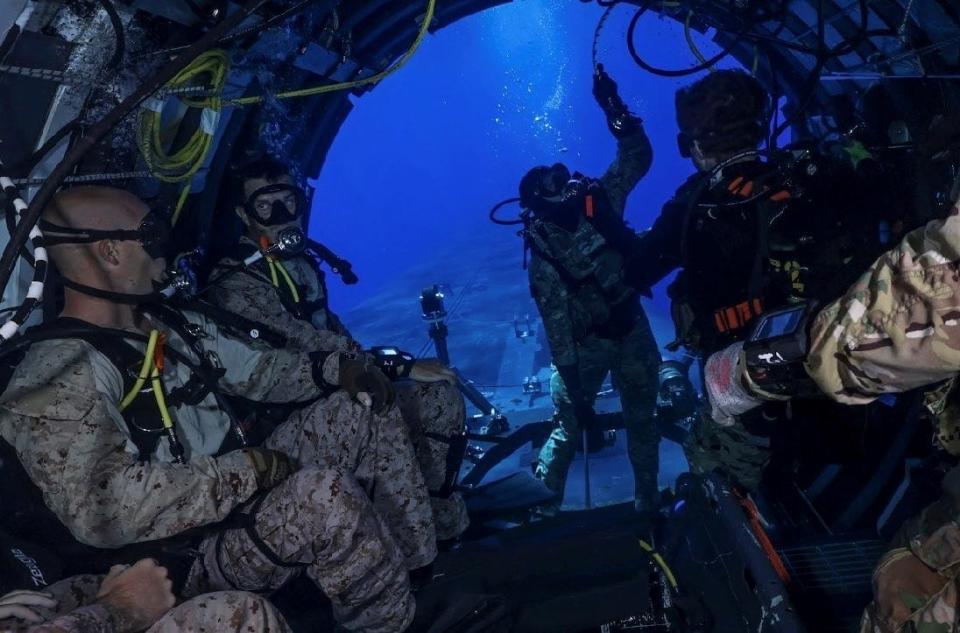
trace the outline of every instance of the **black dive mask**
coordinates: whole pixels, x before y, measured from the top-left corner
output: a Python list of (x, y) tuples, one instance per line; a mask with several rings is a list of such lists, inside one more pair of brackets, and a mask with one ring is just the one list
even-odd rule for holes
[[(263, 226), (274, 226), (296, 221), (303, 216), (307, 206), (307, 195), (303, 189), (294, 185), (278, 183), (265, 186), (253, 191), (244, 204), (244, 208), (247, 214), (259, 224)], [(266, 200), (258, 204), (257, 198), (264, 195), (290, 192), (293, 197), (292, 203), (285, 201), (287, 195), (275, 200), (267, 206)]]
[(540, 181), (535, 192), (536, 197), (543, 199), (550, 198), (554, 198), (561, 195), (571, 178), (570, 170), (560, 162), (548, 168), (545, 168), (540, 175)]
[(136, 230), (110, 230), (75, 228), (61, 226), (43, 220), (39, 221), (39, 227), (44, 233), (44, 241), (45, 245), (93, 243), (104, 240), (133, 241), (138, 241), (150, 257), (154, 259), (165, 256), (170, 242), (170, 235), (171, 231), (169, 222), (164, 216), (152, 211), (145, 216)]

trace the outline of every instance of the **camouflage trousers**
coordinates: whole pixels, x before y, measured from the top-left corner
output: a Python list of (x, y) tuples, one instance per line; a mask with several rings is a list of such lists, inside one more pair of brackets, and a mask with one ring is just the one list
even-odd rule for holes
[[(645, 315), (641, 312), (638, 322), (627, 336), (619, 340), (608, 340), (591, 336), (578, 346), (579, 366), (582, 387), (585, 393), (595, 396), (607, 374), (611, 372), (615, 387), (620, 391), (624, 422), (627, 432), (628, 454), (635, 476), (635, 499), (639, 508), (651, 508), (658, 491), (659, 451), (659, 437), (654, 418), (658, 386), (658, 370), (661, 360), (660, 355)], [(558, 424), (539, 453), (536, 474), (548, 487), (562, 497), (570, 464), (574, 458), (581, 429), (561, 377), (555, 370), (551, 380), (551, 393), (557, 413)]]
[(945, 496), (924, 510), (920, 517), (907, 522), (894, 540), (894, 546), (880, 561), (873, 575), (874, 600), (865, 611), (861, 623), (861, 633), (899, 633), (904, 630), (919, 633), (957, 633), (960, 629), (960, 527), (960, 510), (956, 498), (952, 500)]
[(351, 475), (338, 468), (304, 468), (265, 495), (242, 509), (254, 515), (252, 528), (224, 531), (207, 537), (199, 546), (200, 556), (190, 573), (184, 593), (191, 596), (229, 588), (250, 591), (267, 591), (279, 588), (300, 573), (305, 573), (331, 601), (336, 620), (349, 630), (373, 633), (393, 633), (404, 630), (412, 620), (415, 606), (410, 590), (409, 575), (398, 547), (384, 522), (374, 510), (365, 490)]
[(770, 439), (752, 433), (745, 428), (743, 419), (747, 416), (761, 415), (759, 409), (737, 417), (731, 426), (720, 426), (709, 417), (707, 410), (702, 411), (699, 420), (685, 440), (683, 447), (690, 471), (697, 474), (706, 474), (715, 470), (723, 472), (734, 484), (748, 492), (756, 489), (759, 485), (763, 471), (771, 456)]
[[(205, 594), (186, 601), (174, 607), (148, 629), (147, 633), (288, 633), (290, 629), (280, 613), (264, 598), (251, 593), (234, 591)], [(72, 577), (56, 583), (45, 589), (59, 602), (55, 610), (39, 608), (32, 609), (48, 621), (95, 602), (102, 577), (89, 575)], [(19, 633), (28, 631), (30, 626), (23, 622), (0, 621), (0, 630), (4, 633)], [(75, 633), (89, 633), (85, 629)]]
[(186, 595), (196, 595), (214, 590), (235, 589), (262, 591), (280, 587), (296, 575), (304, 572), (332, 601), (335, 618), (347, 629), (372, 633), (393, 633), (404, 630), (412, 620), (415, 606), (410, 590), (408, 570), (428, 565), (436, 555), (436, 538), (428, 495), (409, 439), (396, 407), (384, 415), (375, 415), (340, 392), (299, 412), (275, 430), (264, 446), (284, 452), (298, 461), (302, 469), (275, 488), (247, 503), (240, 511), (253, 516), (252, 527), (226, 530), (209, 536), (199, 546), (201, 555), (188, 578)]
[(469, 527), (469, 519), (463, 498), (459, 493), (444, 491), (444, 485), (448, 477), (448, 459), (454, 449), (445, 438), (452, 440), (461, 436), (465, 429), (466, 416), (464, 401), (457, 387), (446, 382), (426, 383), (408, 381), (397, 384), (398, 406), (410, 432), (416, 454), (430, 495), (438, 540), (448, 540), (459, 536)]

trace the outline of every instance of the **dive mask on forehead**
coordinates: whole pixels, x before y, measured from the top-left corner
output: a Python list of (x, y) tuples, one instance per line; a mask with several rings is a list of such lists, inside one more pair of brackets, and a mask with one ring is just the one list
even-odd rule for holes
[(113, 230), (90, 229), (65, 227), (41, 220), (39, 226), (44, 233), (44, 239), (45, 245), (93, 243), (103, 240), (138, 241), (150, 257), (155, 259), (166, 255), (170, 239), (170, 225), (166, 217), (152, 211), (145, 216), (136, 230), (119, 229)]
[[(244, 204), (245, 212), (259, 224), (265, 226), (273, 226), (293, 222), (302, 217), (307, 205), (307, 195), (303, 189), (295, 185), (278, 183), (262, 187), (251, 193)], [(268, 194), (273, 199), (267, 199)]]

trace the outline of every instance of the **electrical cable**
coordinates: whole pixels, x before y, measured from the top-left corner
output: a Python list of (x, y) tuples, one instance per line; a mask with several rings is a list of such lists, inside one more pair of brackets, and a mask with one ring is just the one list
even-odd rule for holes
[[(593, 66), (596, 71), (599, 65), (598, 55), (599, 53), (599, 40), (605, 24), (619, 0), (612, 0), (598, 22), (594, 35), (592, 46), (592, 58)], [(589, 0), (580, 0), (585, 1), (589, 2)]]
[(636, 11), (629, 25), (627, 35), (627, 41), (628, 51), (635, 63), (645, 70), (657, 75), (667, 77), (681, 77), (691, 75), (706, 70), (728, 55), (742, 40), (745, 33), (751, 28), (752, 24), (748, 23), (728, 46), (724, 48), (716, 55), (695, 66), (685, 69), (665, 69), (652, 66), (641, 58), (637, 52), (634, 41), (636, 29), (640, 18), (652, 4), (654, 0), (649, 0)]
[(125, 52), (125, 34), (123, 24), (121, 18), (111, 0), (98, 0), (99, 4), (103, 7), (111, 22), (115, 37), (115, 46), (113, 55), (106, 66), (111, 69), (116, 68), (122, 60)]
[(269, 0), (248, 0), (245, 4), (212, 28), (185, 51), (160, 69), (98, 122), (89, 128), (87, 135), (80, 139), (53, 171), (37, 192), (0, 255), (0, 288), (5, 288), (11, 278), (16, 260), (23, 246), (30, 237), (43, 210), (50, 201), (64, 179), (96, 144), (126, 116), (211, 46), (221, 37), (242, 22)]
[[(43, 236), (39, 228), (35, 224), (29, 233), (34, 251), (33, 259), (34, 273), (33, 279), (27, 291), (24, 302), (18, 307), (13, 315), (0, 328), (0, 339), (6, 341), (13, 338), (39, 304), (43, 297), (48, 265), (48, 256), (43, 241)], [(0, 176), (0, 186), (7, 200), (7, 204), (12, 205), (14, 213), (19, 216), (28, 208), (11, 180), (4, 176)]]

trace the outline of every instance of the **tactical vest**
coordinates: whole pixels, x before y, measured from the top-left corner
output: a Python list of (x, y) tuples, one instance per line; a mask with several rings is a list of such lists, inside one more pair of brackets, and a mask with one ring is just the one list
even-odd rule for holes
[(550, 264), (557, 272), (573, 297), (575, 329), (582, 337), (591, 334), (610, 339), (622, 338), (631, 330), (638, 313), (638, 290), (624, 283), (624, 275), (627, 250), (636, 236), (609, 206), (605, 194), (597, 183), (592, 183), (587, 193), (578, 204), (582, 209), (582, 215), (575, 229), (571, 232), (549, 221), (540, 219), (534, 220), (525, 231), (526, 245), (534, 255)]
[[(188, 533), (167, 539), (132, 544), (116, 549), (98, 548), (81, 543), (44, 503), (41, 489), (35, 485), (22, 465), (13, 446), (0, 437), (0, 526), (13, 537), (38, 546), (50, 553), (61, 564), (64, 577), (82, 573), (106, 573), (113, 564), (131, 564), (143, 557), (152, 557), (168, 568), (176, 587), (181, 587), (196, 555), (191, 551), (200, 539), (200, 532)], [(54, 337), (57, 330), (90, 329), (89, 333), (78, 334), (72, 331), (69, 337), (84, 340), (103, 353), (117, 367), (124, 379), (124, 389), (129, 390), (133, 385), (143, 359), (143, 353), (109, 335), (98, 333), (96, 328), (79, 320), (61, 319), (31, 329), (24, 335), (37, 341)], [(140, 459), (153, 453), (160, 435), (148, 431), (152, 428), (162, 428), (158, 411), (151, 391), (142, 391), (123, 414)], [(6, 381), (25, 352), (19, 352), (19, 358), (4, 359)]]
[[(196, 556), (195, 547), (209, 531), (246, 525), (247, 517), (242, 515), (217, 525), (206, 526), (165, 539), (132, 544), (115, 549), (103, 549), (80, 543), (54, 513), (44, 504), (41, 490), (33, 483), (12, 446), (0, 437), (0, 526), (14, 537), (39, 546), (52, 553), (62, 564), (65, 576), (83, 573), (105, 573), (113, 564), (129, 564), (146, 557), (155, 558), (168, 569), (176, 589), (182, 586)], [(119, 371), (123, 381), (123, 393), (128, 393), (135, 383), (143, 361), (143, 352), (116, 336), (80, 320), (63, 318), (29, 329), (23, 337), (27, 343), (60, 338), (80, 339), (91, 345), (106, 357)], [(149, 383), (139, 393), (122, 414), (140, 461), (149, 461), (162, 437), (162, 421)], [(205, 376), (194, 375), (186, 384), (170, 391), (166, 399), (170, 407), (201, 402), (211, 391), (211, 382), (218, 377), (200, 350), (199, 356), (206, 365), (198, 371), (211, 373)], [(190, 344), (198, 342), (190, 334), (188, 321), (177, 311), (167, 308), (157, 308), (163, 315), (162, 321), (176, 331)], [(26, 352), (26, 345), (3, 359), (3, 371), (0, 380), (5, 388), (15, 368)], [(233, 434), (229, 434), (218, 454), (242, 447), (243, 443)]]
[[(701, 179), (679, 204), (685, 206), (681, 248), (682, 272), (668, 292), (676, 304), (687, 304), (693, 317), (692, 332), (678, 332), (678, 340), (695, 340), (700, 351), (707, 354), (747, 337), (755, 319), (764, 312), (784, 305), (790, 297), (800, 295), (799, 265), (792, 250), (795, 246), (794, 236), (781, 234), (776, 237), (776, 224), (784, 221), (789, 193), (775, 186), (770, 168), (760, 162), (733, 166), (738, 172), (714, 184)], [(682, 313), (675, 304), (673, 313)]]

